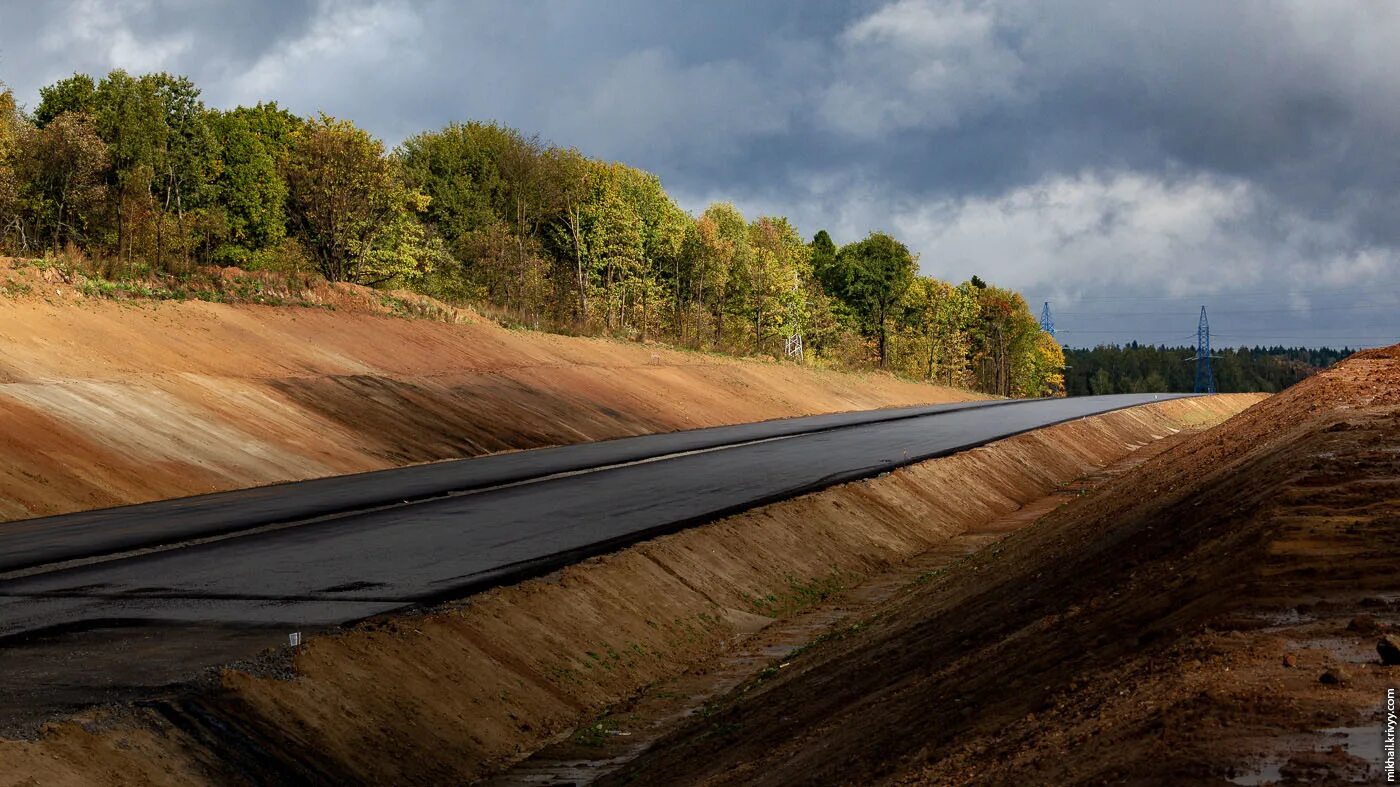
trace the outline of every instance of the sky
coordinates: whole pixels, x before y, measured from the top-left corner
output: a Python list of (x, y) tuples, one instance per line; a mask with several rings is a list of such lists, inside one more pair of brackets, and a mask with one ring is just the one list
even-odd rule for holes
[(653, 171), (682, 206), (696, 214), (712, 201), (730, 200), (748, 215), (787, 215), (806, 236), (826, 228), (840, 244), (877, 230), (893, 233), (918, 254), (923, 273), (958, 282), (974, 275), (1023, 292), (1036, 311), (1050, 300), (1060, 340), (1073, 347), (1120, 341), (1193, 343), (1201, 305), (1208, 307), (1215, 345), (1263, 344), (1372, 346), (1400, 341), (1400, 84), (1400, 3), (1360, 0), (1002, 0), (788, 1), (590, 0), (285, 2), (0, 0), (0, 77), (31, 107), (41, 86), (76, 71), (169, 71), (191, 76), (216, 108), (272, 99), (300, 114), (323, 112), (354, 120), (392, 145), (419, 131), (463, 120), (497, 120), (556, 143)]

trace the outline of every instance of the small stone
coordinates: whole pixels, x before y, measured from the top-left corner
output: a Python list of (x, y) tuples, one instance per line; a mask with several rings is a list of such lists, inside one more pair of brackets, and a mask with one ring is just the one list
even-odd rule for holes
[(1296, 655), (1292, 653), (1286, 653), (1282, 658), (1282, 663), (1285, 668), (1296, 668), (1298, 664)]
[(1369, 615), (1361, 615), (1352, 619), (1346, 628), (1351, 631), (1363, 634), (1373, 634), (1379, 631), (1380, 627), (1375, 618)]
[(1340, 685), (1350, 680), (1350, 676), (1342, 667), (1334, 667), (1323, 672), (1319, 678), (1319, 682), (1330, 685)]
[(1377, 651), (1380, 657), (1382, 664), (1389, 665), (1400, 665), (1400, 636), (1393, 634), (1388, 634), (1380, 638), (1376, 646)]

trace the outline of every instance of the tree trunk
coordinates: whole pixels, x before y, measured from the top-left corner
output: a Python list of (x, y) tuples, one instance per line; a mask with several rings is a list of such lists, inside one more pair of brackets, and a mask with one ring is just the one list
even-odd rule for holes
[(568, 211), (570, 229), (574, 240), (576, 259), (576, 270), (579, 292), (580, 319), (585, 326), (589, 324), (587, 287), (587, 278), (584, 271), (581, 244), (581, 234), (579, 228), (579, 220), (576, 207), (571, 207)]
[(887, 330), (885, 309), (883, 305), (879, 307), (878, 316), (878, 345), (879, 367), (882, 369), (886, 368), (887, 351)]

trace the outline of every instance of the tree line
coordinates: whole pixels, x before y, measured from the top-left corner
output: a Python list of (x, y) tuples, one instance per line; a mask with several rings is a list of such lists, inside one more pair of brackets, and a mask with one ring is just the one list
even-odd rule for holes
[(81, 73), (40, 88), (38, 105), (26, 113), (0, 84), (0, 245), (11, 254), (34, 255), (77, 251), (108, 275), (180, 276), (209, 265), (276, 271), (314, 271), (329, 281), (411, 289), (455, 303), (473, 304), (502, 320), (535, 328), (666, 342), (701, 350), (780, 357), (849, 368), (882, 368), (912, 377), (1009, 396), (1059, 394), (1063, 389), (1060, 346), (1040, 328), (1021, 295), (974, 278), (956, 285), (919, 274), (916, 255), (893, 236), (879, 232), (839, 247), (824, 230), (807, 241), (786, 218), (771, 216), (747, 218), (729, 203), (715, 203), (693, 217), (672, 201), (655, 175), (620, 163), (602, 161), (496, 123), (464, 122), (414, 135), (392, 150), (350, 121), (324, 116), (301, 118), (271, 102), (225, 110), (207, 107), (189, 78), (164, 73), (133, 75), (117, 69), (99, 80)]
[[(1195, 347), (1175, 347), (1144, 345), (1135, 342), (1124, 345), (1103, 345), (1089, 349), (1065, 348), (1066, 369), (1065, 382), (1068, 395), (1157, 392), (1191, 392), (1195, 379)], [(1273, 347), (1215, 348), (1212, 366), (1217, 392), (1278, 392), (1351, 355), (1351, 349)]]

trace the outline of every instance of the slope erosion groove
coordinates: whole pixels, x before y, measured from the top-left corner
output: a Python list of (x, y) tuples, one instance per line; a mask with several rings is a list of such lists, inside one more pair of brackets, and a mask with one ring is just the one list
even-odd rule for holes
[(225, 670), (205, 684), (154, 698), (134, 708), (104, 711), (45, 729), (37, 741), (0, 742), (0, 760), (8, 764), (0, 784), (135, 781), (174, 783), (235, 781), (365, 783), (440, 783), (476, 779), (517, 761), (602, 710), (733, 645), (738, 638), (818, 600), (828, 591), (923, 552), (981, 522), (990, 521), (1165, 434), (1219, 422), (1261, 398), (1241, 395), (1170, 401), (1101, 415), (1031, 432), (966, 452), (759, 509), (585, 562), (552, 575), (416, 614), (369, 622), (338, 634), (315, 638), (286, 664), (273, 657), (261, 667)]
[(924, 784), (1284, 784), (1382, 783), (1385, 693), (1400, 684), (1400, 667), (1382, 662), (1380, 640), (1400, 628), (1400, 347), (1364, 352), (1250, 409), (1220, 427), (1197, 435), (929, 583), (891, 601), (857, 634), (808, 655), (756, 690), (729, 701), (637, 760), (607, 783), (784, 785), (797, 783)]
[(63, 281), (47, 281), (33, 267), (9, 271), (31, 279), (36, 296), (0, 299), (0, 484), (0, 520), (16, 519), (503, 451), (812, 414), (978, 399), (977, 394), (878, 375), (845, 374), (795, 365), (649, 347), (632, 343), (507, 330), (460, 310), (436, 309), (456, 322), (391, 317), (374, 307), (383, 294), (350, 285), (325, 285), (319, 308), (81, 298)]

